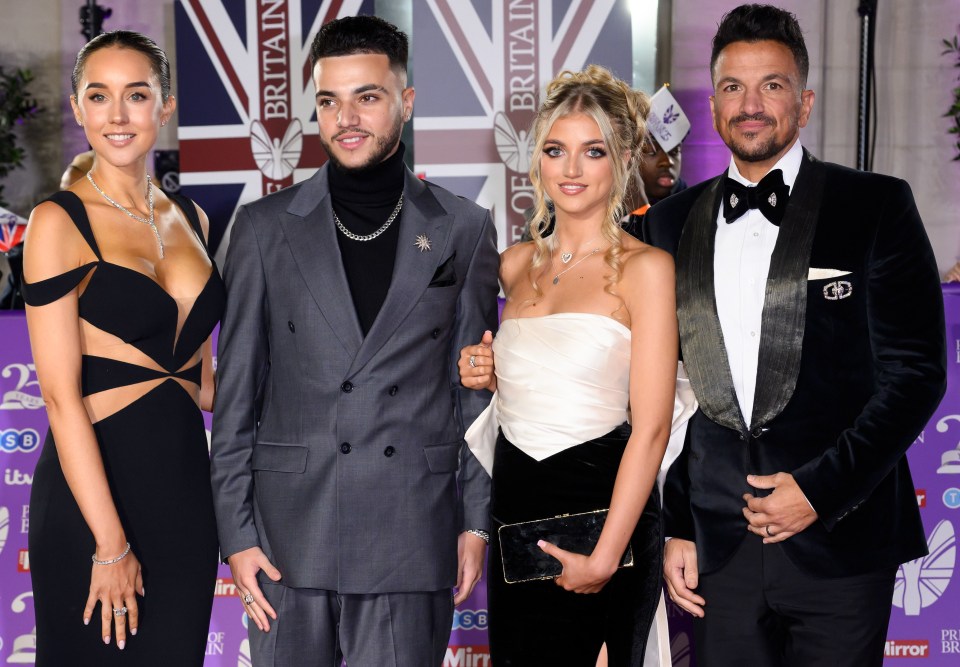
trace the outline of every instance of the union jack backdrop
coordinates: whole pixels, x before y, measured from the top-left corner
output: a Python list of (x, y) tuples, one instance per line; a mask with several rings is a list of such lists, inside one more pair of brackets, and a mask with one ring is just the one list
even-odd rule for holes
[(534, 204), (528, 174), (532, 141), (530, 129), (544, 86), (561, 70), (579, 70), (591, 63), (602, 64), (627, 82), (632, 80), (632, 42), (630, 8), (628, 0), (505, 0), (489, 2), (466, 0), (421, 0), (413, 3), (413, 70), (417, 92), (414, 121), (414, 152), (417, 172), (459, 194), (472, 199), (493, 211), (502, 249), (518, 241), (524, 226), (523, 211)]
[(207, 212), (211, 222), (210, 245), (222, 259), (229, 224), (238, 206), (309, 177), (327, 159), (318, 141), (309, 51), (312, 38), (322, 24), (342, 16), (373, 13), (373, 0), (178, 0), (175, 5), (181, 189)]
[(5, 209), (0, 206), (0, 252), (7, 252), (22, 241), (26, 226), (26, 220)]

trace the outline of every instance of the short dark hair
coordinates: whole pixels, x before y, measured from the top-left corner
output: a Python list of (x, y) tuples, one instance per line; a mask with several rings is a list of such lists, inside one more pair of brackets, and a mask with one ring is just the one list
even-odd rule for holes
[(320, 58), (361, 54), (382, 54), (388, 57), (390, 65), (406, 73), (407, 68), (408, 50), (408, 36), (392, 24), (376, 16), (362, 15), (343, 17), (327, 23), (320, 28), (311, 45), (311, 61), (314, 66)]
[(710, 63), (711, 78), (713, 77), (715, 65), (721, 51), (731, 43), (740, 41), (755, 42), (768, 40), (779, 42), (788, 48), (792, 53), (801, 78), (800, 84), (805, 89), (809, 70), (809, 58), (801, 28), (794, 14), (775, 6), (755, 4), (746, 4), (735, 8), (723, 16), (714, 37)]
[(104, 48), (114, 47), (134, 50), (143, 54), (150, 62), (151, 68), (159, 80), (162, 101), (166, 102), (170, 95), (171, 85), (170, 66), (165, 52), (151, 39), (140, 33), (126, 30), (117, 30), (103, 33), (92, 39), (78, 52), (71, 78), (72, 90), (75, 97), (77, 95), (78, 87), (87, 59), (95, 52)]

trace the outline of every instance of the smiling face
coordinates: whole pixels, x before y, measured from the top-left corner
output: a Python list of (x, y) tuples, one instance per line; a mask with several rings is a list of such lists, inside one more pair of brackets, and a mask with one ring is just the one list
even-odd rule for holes
[(764, 40), (756, 42), (737, 41), (728, 45), (720, 52), (713, 70), (715, 93), (710, 99), (714, 127), (733, 154), (737, 165), (743, 175), (754, 180), (747, 172), (763, 176), (789, 149), (799, 136), (799, 130), (807, 124), (814, 100), (814, 92), (802, 89), (801, 76), (792, 53), (785, 45), (775, 41)]
[(175, 102), (172, 96), (163, 102), (158, 78), (146, 56), (135, 49), (107, 47), (91, 53), (85, 63), (78, 83), (76, 96), (71, 98), (71, 104), (77, 121), (83, 125), (87, 139), (97, 156), (116, 166), (126, 166), (142, 161), (155, 142), (161, 125), (173, 114)]
[(578, 112), (557, 119), (548, 132), (540, 159), (540, 178), (548, 198), (553, 201), (557, 214), (579, 219), (598, 217), (602, 220), (606, 214), (614, 181), (612, 163), (600, 129), (596, 121), (588, 115)]
[(380, 163), (394, 153), (398, 147), (403, 124), (411, 116), (415, 90), (405, 87), (405, 74), (391, 67), (385, 54), (362, 54), (320, 58), (314, 67), (313, 78), (316, 89), (316, 101), (320, 140), (329, 157), (343, 170), (360, 171)]

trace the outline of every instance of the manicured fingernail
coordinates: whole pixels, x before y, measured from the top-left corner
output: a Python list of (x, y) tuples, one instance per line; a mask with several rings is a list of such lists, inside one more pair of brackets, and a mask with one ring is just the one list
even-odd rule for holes
[(90, 619), (88, 618), (84, 618), (83, 620), (84, 626), (89, 625)]
[(117, 645), (120, 650), (123, 650), (125, 646), (125, 642), (124, 640), (120, 640)]
[(137, 633), (137, 628), (131, 628), (130, 631), (131, 635), (134, 635), (134, 637)]
[(111, 636), (107, 635), (103, 637), (103, 640), (105, 644), (109, 645), (110, 641), (110, 637)]
[(537, 545), (537, 546), (542, 548), (544, 545), (546, 543), (542, 540), (538, 540)]

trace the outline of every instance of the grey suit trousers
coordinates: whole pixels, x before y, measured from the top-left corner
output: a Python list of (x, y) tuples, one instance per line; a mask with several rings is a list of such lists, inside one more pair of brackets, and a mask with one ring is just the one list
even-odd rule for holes
[(278, 615), (277, 621), (271, 620), (269, 633), (261, 632), (253, 622), (249, 623), (250, 646), (253, 667), (340, 667), (344, 659), (348, 667), (438, 667), (442, 664), (452, 628), (453, 612), (452, 591), (448, 589), (421, 593), (351, 594), (339, 595), (335, 591), (288, 587), (273, 582), (260, 585)]

